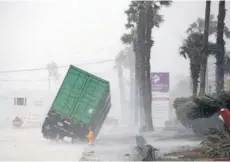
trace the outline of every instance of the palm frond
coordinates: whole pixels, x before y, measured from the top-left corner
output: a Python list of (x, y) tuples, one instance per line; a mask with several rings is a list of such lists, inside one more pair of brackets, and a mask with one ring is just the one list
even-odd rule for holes
[(125, 44), (129, 44), (133, 42), (133, 38), (134, 38), (132, 34), (130, 32), (129, 34), (125, 34), (121, 37), (121, 41)]
[[(200, 18), (197, 18), (197, 20), (191, 24), (190, 25), (186, 32), (188, 33), (195, 32), (203, 33), (204, 29), (205, 22), (204, 19)], [(214, 15), (210, 15), (209, 28), (209, 35), (212, 35), (216, 33), (217, 29), (217, 20), (213, 19), (215, 18)], [(227, 31), (227, 35), (228, 37), (228, 33)]]
[(224, 67), (225, 69), (225, 73), (229, 74), (230, 72), (230, 57), (227, 53), (225, 56), (225, 62)]
[(169, 6), (174, 2), (172, 1), (159, 1), (160, 5), (168, 7)]
[(225, 35), (229, 40), (230, 36), (230, 31), (228, 27), (226, 25), (224, 28), (224, 33)]
[(181, 56), (182, 56), (186, 59), (187, 59), (187, 55), (186, 50), (187, 50), (185, 46), (181, 46), (183, 47), (180, 47), (180, 52), (179, 52)]
[(217, 51), (217, 44), (216, 43), (208, 42), (208, 54), (211, 55), (215, 55)]
[(125, 25), (126, 29), (134, 28), (135, 27), (134, 24), (128, 23), (126, 24)]
[(154, 26), (158, 27), (159, 28), (161, 23), (164, 21), (163, 16), (164, 15), (155, 14), (153, 18), (153, 22)]
[(197, 28), (197, 23), (195, 22), (191, 24), (190, 25), (188, 29), (187, 29), (186, 33), (193, 32), (194, 29)]

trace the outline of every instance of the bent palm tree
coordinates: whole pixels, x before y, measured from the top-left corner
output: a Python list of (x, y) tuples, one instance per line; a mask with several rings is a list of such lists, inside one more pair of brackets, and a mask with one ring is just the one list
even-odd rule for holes
[(118, 55), (117, 56), (115, 61), (118, 72), (119, 87), (120, 91), (120, 101), (121, 109), (124, 110), (125, 106), (124, 108), (125, 104), (125, 91), (123, 79), (123, 65), (125, 57), (124, 52), (125, 51), (120, 51)]
[[(144, 115), (143, 117), (147, 130), (153, 130), (152, 119), (152, 112), (151, 101), (152, 103), (150, 76), (150, 58), (151, 48), (153, 45), (153, 41), (151, 38), (153, 26), (159, 27), (160, 23), (163, 22), (163, 16), (159, 14), (159, 9), (160, 11), (161, 6), (168, 6), (172, 3), (169, 1), (132, 1), (130, 5), (129, 4), (129, 9), (124, 12), (127, 14), (128, 19), (128, 23), (126, 24), (126, 28), (131, 29), (131, 33), (123, 36), (122, 39), (125, 43), (131, 43), (133, 40), (134, 46), (134, 50), (136, 54), (136, 88), (137, 90), (136, 94), (139, 94), (140, 102), (140, 106), (144, 111)], [(137, 36), (134, 41), (132, 36), (135, 31)], [(141, 67), (145, 65), (145, 68)]]
[[(191, 24), (187, 30), (187, 34), (188, 32), (189, 34), (195, 32), (200, 33), (204, 33), (205, 24), (205, 20), (201, 18), (198, 18), (196, 21)], [(220, 20), (215, 20), (215, 19), (214, 15), (210, 15), (209, 21), (209, 25), (208, 32), (209, 36), (216, 34), (218, 30), (216, 29), (220, 28), (218, 26), (218, 21)], [(230, 38), (230, 31), (228, 27), (224, 25), (223, 32), (225, 37), (228, 39)], [(224, 43), (223, 46), (219, 46), (215, 45), (214, 48), (213, 52), (209, 54), (213, 54), (213, 55), (217, 54), (216, 50), (215, 50), (216, 48), (219, 54), (220, 49), (224, 48)], [(224, 69), (228, 69), (230, 67), (226, 65)], [(223, 79), (221, 77), (217, 77), (219, 81)], [(227, 56), (225, 56), (226, 58), (227, 60)]]
[[(201, 18), (197, 18), (197, 20), (191, 24), (187, 30), (187, 33), (192, 33), (196, 32), (199, 33), (203, 33), (204, 31), (205, 24), (205, 20)], [(209, 26), (208, 33), (210, 37), (211, 35), (216, 34), (217, 30), (217, 26), (218, 20), (215, 20), (214, 15), (210, 15), (209, 22)], [(230, 31), (228, 27), (226, 26), (224, 26), (224, 33), (227, 39), (228, 38), (229, 40), (230, 36)]]
[(50, 62), (52, 63), (47, 64), (48, 75), (48, 79), (49, 89), (50, 91), (50, 86), (51, 78), (54, 78), (55, 81), (58, 81), (60, 79), (60, 75), (58, 69), (58, 65), (54, 62)]
[[(197, 94), (198, 85), (199, 81), (201, 60), (201, 50), (203, 47), (203, 34), (198, 32), (192, 32), (194, 33), (190, 33), (186, 39), (184, 40), (183, 44), (180, 48), (180, 55), (187, 59), (187, 58), (189, 59), (190, 67), (190, 73), (193, 85), (193, 96), (196, 96)], [(208, 53), (211, 54), (215, 54), (216, 52), (216, 44), (209, 42), (208, 43)]]
[[(202, 35), (197, 33), (192, 33), (194, 34), (190, 34), (187, 39), (185, 39), (183, 44), (180, 48), (180, 55), (181, 55), (185, 58), (189, 58), (190, 66), (190, 75), (192, 80), (193, 92), (193, 96), (196, 96), (197, 94), (198, 85), (200, 70), (200, 65), (201, 57), (200, 53), (202, 42), (200, 42), (203, 40), (201, 39)], [(197, 42), (199, 45), (198, 47)], [(199, 41), (200, 43), (198, 43)]]

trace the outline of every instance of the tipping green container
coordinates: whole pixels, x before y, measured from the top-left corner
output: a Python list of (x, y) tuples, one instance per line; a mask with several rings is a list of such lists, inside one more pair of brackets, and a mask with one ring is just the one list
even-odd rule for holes
[[(54, 125), (55, 129), (53, 129), (54, 134), (71, 134), (75, 135), (60, 135), (63, 136), (75, 136), (75, 138), (84, 138), (89, 130), (90, 127), (95, 133), (97, 135), (111, 107), (110, 86), (109, 82), (101, 78), (87, 72), (72, 65), (71, 65), (57, 94), (54, 100), (50, 110), (46, 119), (43, 125), (43, 129), (45, 129), (45, 125)], [(60, 126), (60, 130), (65, 129), (62, 131), (66, 133), (55, 133), (57, 132), (61, 132), (57, 130)], [(47, 131), (42, 130), (43, 134)], [(69, 122), (71, 124), (65, 124)], [(54, 124), (47, 124), (52, 123)]]

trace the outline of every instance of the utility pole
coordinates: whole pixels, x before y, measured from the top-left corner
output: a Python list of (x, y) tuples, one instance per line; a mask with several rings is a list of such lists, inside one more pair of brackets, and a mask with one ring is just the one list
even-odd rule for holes
[(50, 92), (51, 88), (51, 77), (55, 77), (53, 78), (58, 79), (59, 77), (58, 71), (58, 67), (56, 63), (52, 62), (47, 65), (48, 75), (48, 88)]
[(125, 51), (121, 51), (118, 55), (116, 60), (116, 64), (118, 72), (119, 85), (120, 93), (120, 97), (121, 113), (122, 119), (124, 119), (125, 102), (125, 92), (124, 87), (125, 89), (124, 85), (123, 72), (123, 68), (122, 61), (124, 60), (120, 60), (123, 58), (123, 52)]

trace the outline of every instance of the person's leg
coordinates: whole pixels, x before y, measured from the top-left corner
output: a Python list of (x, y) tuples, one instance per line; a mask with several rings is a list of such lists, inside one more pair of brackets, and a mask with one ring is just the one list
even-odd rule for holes
[(91, 145), (93, 145), (94, 141), (93, 137), (91, 137)]

